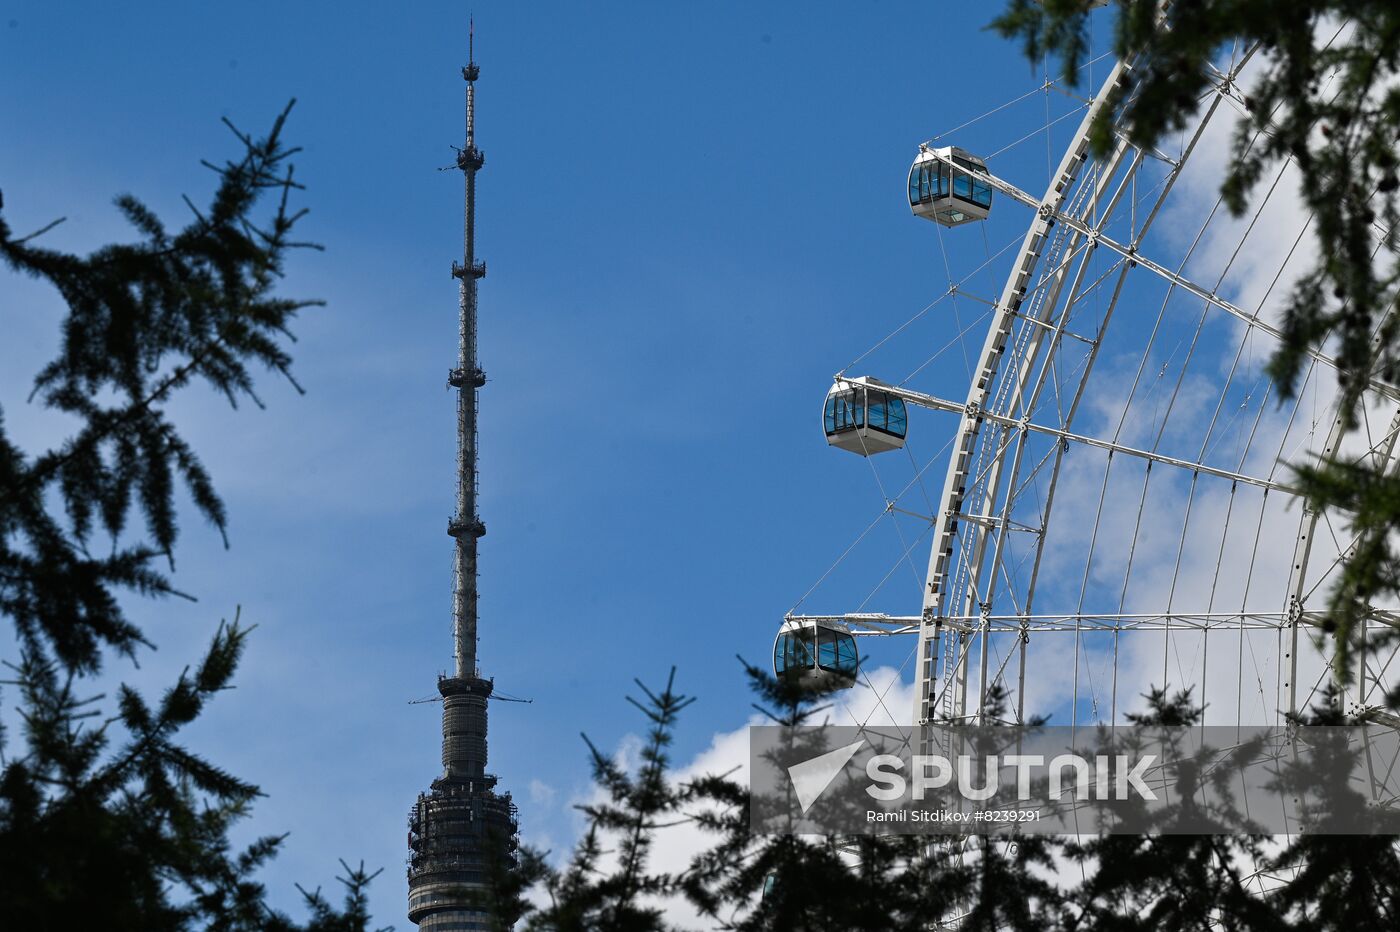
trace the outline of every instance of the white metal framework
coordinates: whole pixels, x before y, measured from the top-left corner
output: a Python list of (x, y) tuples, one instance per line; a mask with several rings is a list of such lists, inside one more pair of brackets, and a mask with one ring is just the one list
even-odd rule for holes
[[(932, 538), (918, 613), (790, 611), (788, 622), (837, 622), (859, 637), (911, 636), (915, 675), (914, 722), (984, 718), (991, 692), (1002, 689), (1010, 718), (1057, 711), (1057, 722), (1113, 721), (1150, 685), (1191, 686), (1216, 723), (1271, 723), (1314, 702), (1326, 681), (1331, 648), (1320, 627), (1328, 590), (1349, 547), (1346, 516), (1320, 513), (1292, 490), (1288, 463), (1337, 452), (1396, 470), (1400, 389), (1373, 378), (1358, 431), (1347, 435), (1335, 410), (1334, 363), (1325, 349), (1313, 354), (1296, 397), (1279, 401), (1262, 369), (1281, 333), (1275, 315), (1292, 273), (1307, 262), (1305, 239), (1312, 218), (1299, 208), (1285, 225), (1290, 164), (1262, 184), (1257, 204), (1238, 220), (1221, 211), (1208, 151), (1196, 179), (1189, 170), (1204, 150), (1219, 150), (1220, 129), (1240, 107), (1239, 82), (1252, 52), (1238, 49), (1227, 62), (1210, 64), (1214, 87), (1170, 151), (1138, 149), (1122, 133), (1106, 158), (1092, 156), (1089, 129), (1131, 72), (1132, 62), (1115, 63), (1093, 97), (1074, 110), (1080, 120), (1039, 198), (998, 174), (995, 156), (924, 143), (909, 178), (911, 206), (935, 162), (952, 172), (978, 164), (977, 178), (997, 194), (997, 214), (1024, 211), (1018, 251), (991, 252), (979, 270), (1006, 269), (999, 298), (977, 298), (949, 271), (948, 306), (981, 301), (988, 324), (961, 402), (909, 384), (934, 372), (928, 359), (901, 381), (838, 373), (832, 396), (872, 383), (905, 406), (956, 415), (941, 494), (927, 496), (923, 474), (944, 461), (938, 453), (922, 465), (910, 451), (913, 479), (891, 488), (872, 462), (885, 504), (879, 519), (914, 523), (915, 541), (900, 533), (897, 563)], [(1347, 695), (1352, 712), (1373, 711), (1400, 668), (1391, 657), (1371, 657)], [(1371, 612), (1368, 631), (1400, 627), (1400, 613), (1382, 605)], [(921, 429), (946, 436), (931, 418), (909, 413), (910, 444)], [(959, 219), (958, 229), (938, 237), (977, 236), (976, 224)], [(951, 347), (975, 330), (956, 317)]]
[[(1133, 62), (1114, 63), (1090, 100), (1052, 81), (963, 125), (944, 137), (1044, 93), (1045, 126), (1000, 147), (953, 149), (940, 137), (921, 145), (908, 181), (911, 209), (932, 220), (948, 278), (948, 290), (835, 376), (832, 394), (873, 383), (908, 411), (897, 454), (861, 448), (880, 493), (880, 512), (787, 614), (786, 624), (837, 624), (862, 641), (861, 664), (894, 666), (897, 675), (878, 684), (859, 671), (876, 702), (854, 699), (846, 708), (855, 724), (870, 725), (877, 714), (906, 725), (885, 700), (914, 663), (913, 723), (1049, 717), (1055, 725), (1120, 721), (1150, 687), (1191, 688), (1208, 724), (1272, 725), (1317, 703), (1330, 678), (1334, 648), (1323, 609), (1354, 542), (1347, 515), (1319, 510), (1294, 490), (1290, 465), (1336, 455), (1389, 472), (1400, 470), (1400, 389), (1373, 376), (1352, 432), (1336, 410), (1335, 364), (1325, 345), (1310, 356), (1294, 395), (1280, 399), (1264, 368), (1281, 335), (1278, 316), (1294, 277), (1311, 263), (1311, 214), (1296, 197), (1297, 170), (1287, 161), (1262, 181), (1245, 216), (1229, 217), (1217, 192), (1234, 116), (1243, 112), (1251, 49), (1237, 48), (1221, 61), (1203, 63), (1213, 81), (1190, 126), (1155, 150), (1136, 147), (1120, 131), (1105, 158), (1090, 152), (1089, 128), (1133, 71)], [(1399, 648), (1357, 654), (1344, 710), (1362, 720), (1400, 728), (1383, 699), (1400, 679)], [(932, 214), (938, 175), (927, 162), (965, 170), (975, 157), (986, 209), (948, 224)], [(864, 601), (803, 610), (819, 587), (840, 587), (840, 570), (851, 565)], [(1026, 159), (1001, 156), (1043, 138), (1047, 182), (1040, 198), (1026, 193)], [(1372, 605), (1362, 638), (1400, 628), (1400, 605)], [(1265, 895), (1292, 878), (1255, 865), (1245, 882)], [(985, 259), (958, 262), (948, 254), (955, 237), (984, 247)], [(920, 324), (937, 320), (933, 355), (915, 335)], [(1051, 116), (1054, 92), (1077, 101), (1062, 117)], [(860, 561), (884, 533), (885, 559)], [(942, 468), (942, 491), (933, 495), (923, 480)], [(928, 546), (927, 569), (913, 567), (911, 556)], [(919, 591), (897, 585), (906, 565)], [(947, 916), (935, 927), (956, 929), (959, 917)]]

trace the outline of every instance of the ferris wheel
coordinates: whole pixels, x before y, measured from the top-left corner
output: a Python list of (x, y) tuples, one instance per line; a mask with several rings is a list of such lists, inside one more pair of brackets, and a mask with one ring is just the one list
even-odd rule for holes
[[(1292, 279), (1311, 264), (1310, 216), (1296, 197), (1298, 174), (1288, 162), (1263, 179), (1245, 216), (1230, 216), (1217, 193), (1234, 117), (1244, 113), (1251, 50), (1240, 48), (1207, 66), (1214, 82), (1189, 125), (1160, 149), (1139, 149), (1117, 130), (1109, 154), (1094, 156), (1089, 129), (1130, 76), (1134, 62), (1088, 62), (1110, 70), (1087, 99), (1049, 79), (1022, 97), (919, 146), (907, 178), (907, 205), (943, 255), (947, 290), (835, 376), (822, 412), (828, 446), (867, 460), (882, 504), (852, 544), (784, 619), (774, 648), (775, 671), (832, 688), (856, 685), (874, 653), (902, 672), (914, 668), (913, 722), (988, 720), (994, 706), (1014, 722), (1048, 712), (1059, 725), (1119, 720), (1151, 686), (1191, 690), (1210, 724), (1274, 724), (1314, 703), (1328, 681), (1332, 644), (1321, 628), (1326, 599), (1351, 546), (1346, 515), (1316, 509), (1293, 489), (1289, 464), (1335, 454), (1396, 470), (1400, 388), (1372, 379), (1354, 432), (1338, 416), (1335, 365), (1325, 346), (1308, 360), (1294, 397), (1281, 399), (1263, 368), (1280, 339), (1279, 313)], [(1382, 700), (1400, 672), (1392, 654), (1364, 658), (1345, 699), (1350, 713), (1395, 725)], [(984, 126), (1044, 97), (1044, 127), (1026, 135), (1024, 122), (1002, 119), (1000, 140)], [(810, 608), (826, 585), (854, 562), (853, 584), (830, 587), (837, 603), (877, 580), (857, 603)], [(1375, 606), (1367, 632), (1400, 626), (1397, 607)], [(1043, 188), (1020, 152), (1044, 139)], [(877, 710), (904, 724), (883, 700), (901, 677), (877, 687)]]

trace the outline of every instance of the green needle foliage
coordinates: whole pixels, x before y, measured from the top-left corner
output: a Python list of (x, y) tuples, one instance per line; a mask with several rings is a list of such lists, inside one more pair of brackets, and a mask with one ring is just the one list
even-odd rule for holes
[[(1394, 312), (1400, 292), (1400, 259), (1396, 252), (1397, 194), (1400, 189), (1400, 4), (1382, 0), (1118, 0), (1114, 51), (1135, 65), (1093, 133), (1092, 143), (1100, 155), (1113, 147), (1113, 123), (1124, 129), (1131, 144), (1146, 148), (1185, 126), (1221, 79), (1207, 65), (1232, 51), (1252, 56), (1244, 81), (1226, 89), (1243, 102), (1246, 113), (1236, 123), (1233, 151), (1220, 187), (1225, 204), (1238, 217), (1269, 170), (1289, 161), (1298, 170), (1300, 199), (1311, 215), (1314, 264), (1299, 278), (1283, 310), (1283, 339), (1268, 366), (1280, 399), (1292, 398), (1306, 363), (1323, 348), (1337, 360), (1343, 425), (1356, 430), (1365, 392), (1377, 383), (1400, 384), (1400, 319)], [(1361, 644), (1360, 627), (1375, 602), (1400, 595), (1400, 561), (1391, 529), (1400, 524), (1400, 480), (1380, 457), (1351, 462), (1335, 449), (1325, 459), (1297, 465), (1297, 479), (1310, 507), (1350, 513), (1357, 544), (1332, 592), (1330, 612), (1336, 643), (1336, 672), (1342, 683), (1353, 680), (1358, 650), (1383, 646)], [(1088, 50), (1089, 0), (1013, 0), (991, 28), (1022, 41), (1030, 59), (1057, 58), (1070, 82)]]
[[(1364, 824), (1352, 835), (1304, 834), (1296, 836), (1269, 862), (1272, 868), (1292, 880), (1277, 893), (1278, 908), (1297, 920), (1297, 927), (1312, 932), (1353, 932), (1358, 929), (1393, 928), (1400, 924), (1400, 832), (1393, 806), (1367, 811)], [(1340, 767), (1356, 762), (1357, 749), (1337, 747), (1331, 754), (1319, 753), (1302, 762), (1290, 762), (1280, 770), (1280, 784), (1284, 792), (1322, 788), (1319, 810), (1309, 814), (1323, 824), (1339, 819), (1339, 811), (1354, 813), (1341, 819), (1354, 820), (1355, 807), (1337, 806), (1337, 802), (1355, 789), (1337, 775)], [(1333, 684), (1324, 693), (1313, 708), (1299, 717), (1299, 725), (1325, 725), (1352, 724), (1340, 711), (1342, 704)]]
[(675, 878), (653, 871), (650, 866), (658, 831), (680, 819), (680, 809), (689, 794), (671, 783), (669, 750), (680, 713), (695, 700), (674, 691), (675, 668), (659, 693), (636, 681), (646, 699), (628, 698), (649, 723), (636, 774), (631, 773), (614, 758), (597, 748), (585, 735), (595, 779), (603, 800), (581, 807), (589, 822), (586, 832), (563, 871), (548, 870), (539, 854), (527, 851), (523, 868), (543, 882), (551, 904), (529, 916), (527, 927), (532, 932), (580, 932), (605, 929), (620, 932), (659, 932), (668, 928), (657, 902), (675, 890)]
[[(891, 928), (909, 891), (900, 892), (884, 850), (867, 852), (871, 859), (861, 882), (852, 874), (851, 859), (840, 851), (843, 838), (755, 834), (750, 827), (750, 809), (775, 806), (790, 813), (789, 800), (755, 799), (747, 788), (719, 776), (697, 784), (713, 815), (704, 827), (716, 837), (711, 847), (697, 856), (683, 886), (693, 903), (720, 928), (753, 932), (766, 929), (821, 930)], [(789, 728), (821, 724), (825, 696), (742, 661), (759, 713), (770, 722)], [(805, 750), (797, 743), (785, 750), (797, 759), (825, 752), (825, 745)]]
[[(1261, 897), (1245, 883), (1252, 867), (1266, 861), (1260, 839), (1245, 833), (1244, 819), (1238, 811), (1202, 813), (1194, 800), (1194, 784), (1204, 776), (1184, 766), (1177, 773), (1170, 806), (1141, 822), (1155, 831), (1169, 828), (1172, 823), (1197, 822), (1203, 815), (1220, 830), (1214, 834), (1118, 834), (1068, 840), (1064, 850), (1082, 878), (1067, 901), (1072, 904), (1070, 928), (1204, 932), (1223, 928), (1261, 931), (1288, 928), (1275, 900)], [(1189, 689), (1172, 694), (1154, 687), (1146, 696), (1147, 712), (1127, 715), (1129, 740), (1119, 750), (1132, 746), (1144, 730), (1150, 735), (1158, 726), (1191, 727), (1200, 725), (1204, 710), (1194, 702)]]
[[(265, 139), (256, 140), (234, 129), (245, 150), (240, 158), (213, 168), (220, 180), (209, 207), (174, 234), (139, 200), (124, 194), (115, 202), (141, 239), (80, 256), (35, 245), (36, 235), (15, 238), (0, 216), (0, 255), (12, 270), (52, 285), (67, 306), (60, 353), (36, 377), (31, 399), (79, 420), (78, 431), (61, 446), (30, 457), (9, 442), (0, 420), (0, 611), (14, 621), (26, 650), (56, 657), (68, 670), (98, 671), (104, 646), (130, 657), (147, 642), (116, 601), (119, 590), (162, 596), (174, 592), (155, 559), (171, 565), (178, 530), (174, 494), (181, 483), (201, 515), (223, 534), (228, 517), (202, 462), (164, 412), (171, 395), (199, 379), (236, 404), (241, 398), (258, 402), (250, 367), (268, 367), (290, 380), (289, 327), (297, 311), (320, 302), (288, 300), (272, 294), (290, 250), (309, 245), (291, 240), (293, 228), (306, 211), (290, 211), (288, 199), (297, 185), (281, 134), (288, 112), (284, 110)], [(93, 554), (88, 548), (99, 530), (112, 542), (107, 554)], [(260, 202), (271, 192), (278, 200), (269, 218), (259, 217)], [(134, 516), (144, 524), (143, 533), (127, 526)]]
[[(1193, 781), (1231, 782), (1232, 767), (1182, 766), (1173, 778), (1172, 802), (1150, 816), (1151, 834), (1098, 834), (1098, 819), (1088, 814), (1085, 835), (826, 836), (755, 833), (750, 825), (751, 808), (792, 803), (755, 797), (728, 773), (677, 782), (661, 749), (670, 744), (678, 710), (688, 703), (669, 688), (641, 706), (654, 728), (635, 776), (589, 744), (603, 805), (585, 807), (590, 824), (563, 871), (551, 870), (535, 852), (531, 876), (550, 906), (531, 915), (527, 928), (541, 932), (601, 932), (618, 929), (658, 932), (669, 929), (661, 907), (683, 900), (705, 928), (743, 932), (918, 932), (945, 927), (981, 932), (1219, 932), (1354, 932), (1394, 928), (1400, 905), (1400, 850), (1391, 834), (1303, 834), (1281, 840), (1254, 835), (1244, 812), (1223, 793), (1208, 814), (1215, 832), (1157, 833), (1201, 822)], [(1129, 715), (1117, 734), (1099, 732), (1103, 744), (1087, 753), (1120, 753), (1167, 729), (1199, 728), (1204, 711), (1188, 692), (1153, 688), (1146, 696), (1146, 712)], [(745, 664), (758, 709), (772, 722), (787, 727), (822, 724), (825, 698)], [(1354, 792), (1337, 774), (1350, 768), (1356, 749), (1341, 748), (1281, 771), (1281, 791), (1326, 799)], [(668, 842), (665, 829), (684, 823), (700, 829), (705, 841), (677, 876), (648, 870), (649, 853)], [(1326, 697), (1302, 724), (1344, 724), (1333, 697)], [(995, 689), (989, 696), (988, 718), (1004, 716), (1005, 692)], [(1290, 881), (1265, 894), (1255, 873)], [(811, 748), (793, 746), (797, 758), (829, 750), (819, 739)]]
[(201, 381), (235, 404), (257, 398), (253, 372), (266, 368), (290, 380), (289, 327), (298, 311), (319, 302), (283, 299), (274, 293), (289, 251), (305, 246), (291, 237), (303, 213), (288, 206), (297, 185), (282, 136), (287, 111), (257, 140), (231, 126), (241, 146), (238, 158), (210, 167), (218, 180), (211, 202), (175, 232), (131, 195), (116, 200), (137, 238), (82, 256), (40, 245), (40, 232), (18, 237), (0, 215), (0, 256), (11, 271), (47, 283), (66, 305), (59, 355), (38, 371), (30, 398), (73, 422), (74, 433), (56, 448), (31, 453), (10, 441), (0, 409), (0, 614), (14, 623), (18, 657), (6, 663), (18, 736), (0, 731), (0, 927), (8, 929), (219, 930), (304, 930), (360, 932), (369, 928), (365, 889), (374, 875), (345, 867), (343, 907), (334, 907), (317, 891), (301, 891), (312, 921), (303, 927), (269, 908), (254, 873), (277, 852), (281, 836), (265, 836), (239, 852), (231, 847), (229, 829), (247, 815), (260, 790), (184, 746), (180, 735), (232, 681), (250, 629), (237, 622), (220, 625), (203, 657), (154, 701), (123, 684), (111, 709), (87, 686), (109, 653), (134, 660), (150, 642), (129, 615), (130, 597), (178, 595), (170, 580), (179, 528), (175, 494), (183, 487), (199, 514), (223, 534), (228, 516), (211, 478), (166, 409), (179, 390)]

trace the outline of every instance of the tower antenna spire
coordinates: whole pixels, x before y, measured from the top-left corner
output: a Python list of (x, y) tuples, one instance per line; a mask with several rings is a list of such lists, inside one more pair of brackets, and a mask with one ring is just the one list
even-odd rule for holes
[(485, 160), (475, 141), (475, 82), (481, 73), (474, 59), (474, 21), (469, 24), (469, 62), (461, 71), (466, 84), (465, 145), (458, 151), (457, 166), (464, 174), (463, 262), (452, 262), (452, 276), (459, 281), (458, 358), (447, 383), (457, 390), (457, 445), (456, 508), (446, 528), (454, 543), (452, 606), (454, 665), (452, 676), (439, 676), (438, 689), (443, 701), (442, 776), (432, 781), (430, 793), (421, 794), (410, 816), (409, 919), (423, 928), (485, 928), (489, 919), (484, 906), (492, 863), (507, 867), (514, 862), (518, 824), (510, 794), (495, 793), (496, 777), (487, 773), (487, 707), (494, 681), (481, 676), (478, 664), (478, 544), (486, 529), (477, 512), (478, 392), (487, 381), (479, 363), (477, 341), (478, 283), (486, 275), (486, 264), (475, 255), (476, 177)]

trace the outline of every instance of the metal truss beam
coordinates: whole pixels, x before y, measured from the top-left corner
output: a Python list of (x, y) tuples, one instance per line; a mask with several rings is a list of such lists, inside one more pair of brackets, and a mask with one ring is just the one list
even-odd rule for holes
[[(1209, 475), (1270, 490), (1296, 495), (1297, 491), (1291, 487), (1268, 479), (1211, 466), (1195, 461), (1168, 456), (1114, 442), (1034, 423), (1027, 418), (1018, 419), (984, 410), (970, 409), (967, 405), (903, 388), (882, 386), (881, 390), (901, 398), (908, 403), (935, 410), (964, 415), (1007, 427), (1056, 438), (1063, 442), (1072, 442), (1186, 470), (1190, 472)], [(861, 383), (844, 378), (837, 378), (838, 384), (857, 385)]]
[[(1061, 222), (1088, 239), (1091, 245), (1100, 244), (1117, 253), (1129, 262), (1150, 270), (1170, 283), (1237, 318), (1248, 325), (1282, 341), (1285, 335), (1277, 328), (1200, 285), (1141, 254), (1135, 246), (1124, 244), (1062, 210), (1059, 206), (1048, 201), (1041, 201), (1010, 183), (989, 173), (985, 178), (992, 187), (1011, 198), (1038, 212), (1041, 221)], [(1375, 391), (1393, 400), (1400, 400), (1400, 387), (1372, 377), (1369, 386)], [(1334, 370), (1339, 369), (1339, 363), (1329, 355), (1311, 349), (1308, 355)], [(935, 152), (934, 156), (952, 166), (951, 160)]]
[[(1171, 612), (1167, 613), (1081, 613), (1014, 615), (956, 615), (938, 619), (949, 630), (969, 633), (980, 632), (995, 634), (1038, 632), (1111, 631), (1171, 631), (1179, 633), (1185, 630), (1248, 629), (1280, 630), (1290, 628), (1295, 620), (1299, 626), (1323, 628), (1327, 619), (1326, 612), (1306, 612), (1296, 615), (1287, 612)], [(856, 636), (888, 636), (918, 633), (922, 616), (900, 616), (881, 613), (849, 613), (833, 615), (788, 615), (788, 621), (822, 621), (843, 623)], [(1377, 609), (1370, 614), (1366, 625), (1369, 630), (1400, 629), (1400, 611)]]
[[(957, 689), (947, 686), (941, 691), (944, 705), (962, 706), (966, 666), (956, 658), (965, 636), (940, 640), (939, 616), (977, 609), (981, 601), (991, 602), (997, 573), (984, 573), (987, 542), (997, 532), (971, 521), (972, 535), (961, 539), (962, 559), (953, 557), (965, 495), (972, 493), (981, 499), (971, 510), (1008, 515), (1028, 432), (1021, 431), (1012, 458), (1006, 503), (997, 502), (1007, 444), (991, 454), (993, 462), (985, 480), (970, 488), (975, 459), (983, 459), (988, 451), (978, 435), (985, 418), (966, 415), (958, 428), (940, 502), (923, 598), (921, 637), (916, 656), (915, 721), (928, 721), (932, 715), (941, 646), (946, 675), (958, 678)], [(997, 303), (963, 411), (1011, 410), (999, 403), (988, 404), (1016, 320), (1037, 319), (1052, 327), (1028, 327), (1029, 339), (1014, 341), (1014, 397), (1008, 401), (1029, 417), (1049, 373), (1081, 286), (1089, 254), (1082, 234), (1075, 234), (1076, 244), (1064, 241), (1068, 226), (1052, 237), (1053, 217), (1048, 213), (1033, 219)], [(1093, 100), (1047, 189), (1044, 201), (1058, 211), (1067, 208), (1091, 217), (1109, 217), (1134, 176), (1141, 157), (1134, 159), (1116, 194), (1109, 190), (1130, 147), (1121, 141), (1113, 156), (1100, 164), (1095, 179), (1076, 189), (1081, 171), (1088, 162), (1088, 132), (1113, 93), (1125, 84), (1131, 64), (1118, 62)], [(1065, 306), (1056, 322), (1055, 306), (1076, 253), (1083, 253)], [(1090, 367), (1125, 276), (1121, 267), (1114, 295), (1096, 338), (1087, 342)], [(1029, 378), (1046, 336), (1050, 335), (1050, 353), (1037, 378)], [(1023, 611), (1028, 611), (1045, 536), (1038, 536), (1036, 563)], [(1069, 412), (1061, 413), (1061, 423), (1068, 428), (1082, 392), (1087, 367)], [(1052, 271), (1031, 285), (1043, 251)], [(1165, 196), (1165, 190), (1142, 221), (1145, 230)], [(999, 564), (1002, 540), (999, 534), (990, 561)], [(1059, 270), (1061, 246), (1068, 246), (1066, 264)], [(1167, 184), (1168, 191), (1179, 170), (1174, 167)], [(1064, 454), (1056, 453), (1055, 474)]]

